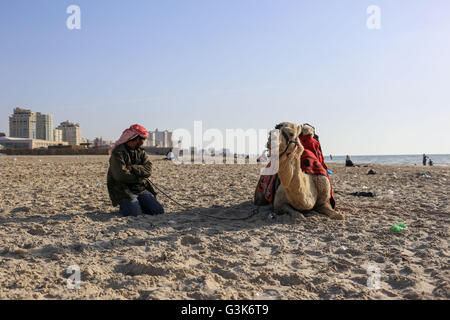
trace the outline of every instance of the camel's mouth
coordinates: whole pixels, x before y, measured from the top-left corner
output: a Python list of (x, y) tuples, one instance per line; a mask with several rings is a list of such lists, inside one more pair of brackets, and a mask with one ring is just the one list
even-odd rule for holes
[(295, 151), (299, 144), (298, 138), (295, 131), (293, 135), (292, 132), (286, 132), (284, 128), (280, 129), (281, 133), (281, 138), (283, 142), (284, 140), (284, 145), (280, 143), (279, 156), (280, 157), (286, 154), (286, 157), (288, 157)]
[[(286, 153), (286, 157), (289, 157), (292, 153), (296, 151), (296, 150), (299, 146), (297, 140), (294, 144), (294, 142), (289, 142), (287, 146), (287, 150), (288, 150)], [(292, 148), (291, 146), (292, 144)], [(280, 154), (281, 156), (281, 153)]]
[[(290, 155), (296, 148), (299, 144), (298, 137), (301, 133), (302, 127), (301, 125), (297, 125), (293, 123), (287, 122), (283, 122), (276, 125), (275, 128), (279, 132), (278, 139), (278, 153), (279, 157), (286, 155)], [(270, 134), (266, 147), (269, 152), (269, 155), (276, 150), (272, 150), (272, 143), (271, 138), (273, 138)], [(291, 148), (291, 144), (295, 144), (293, 148)]]

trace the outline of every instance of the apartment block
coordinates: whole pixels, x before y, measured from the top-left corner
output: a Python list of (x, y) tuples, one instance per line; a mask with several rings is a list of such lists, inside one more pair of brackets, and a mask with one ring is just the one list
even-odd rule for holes
[(48, 115), (37, 112), (36, 115), (36, 138), (41, 140), (54, 141), (53, 124), (53, 115)]
[(21, 108), (15, 108), (12, 115), (9, 117), (9, 121), (10, 137), (24, 138), (31, 139), (36, 139), (37, 135), (36, 128), (36, 123), (37, 119), (36, 117), (36, 113), (30, 110)]
[(69, 143), (71, 145), (80, 145), (81, 142), (82, 144), (81, 129), (79, 123), (75, 124), (69, 121), (65, 121), (60, 124), (56, 129), (61, 130), (62, 132), (62, 140)]
[(53, 132), (53, 141), (58, 142), (63, 142), (63, 133), (61, 129), (54, 129)]

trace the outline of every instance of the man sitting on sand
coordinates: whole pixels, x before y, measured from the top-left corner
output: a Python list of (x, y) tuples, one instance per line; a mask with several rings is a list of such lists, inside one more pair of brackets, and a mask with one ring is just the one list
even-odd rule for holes
[(346, 167), (353, 167), (355, 166), (349, 155), (347, 155), (346, 158)]
[(139, 125), (135, 124), (123, 132), (122, 135), (112, 148), (111, 155), (109, 162), (110, 164), (107, 177), (107, 184), (110, 198), (114, 207), (120, 204), (120, 213), (124, 216), (137, 216), (141, 214), (147, 214), (154, 215), (164, 213), (164, 209), (155, 197), (156, 194), (148, 179), (151, 174), (152, 164), (147, 154), (141, 147), (143, 143), (148, 137), (148, 133), (146, 129)]
[(174, 152), (173, 154), (172, 149), (170, 149), (166, 156), (165, 160), (174, 160)]

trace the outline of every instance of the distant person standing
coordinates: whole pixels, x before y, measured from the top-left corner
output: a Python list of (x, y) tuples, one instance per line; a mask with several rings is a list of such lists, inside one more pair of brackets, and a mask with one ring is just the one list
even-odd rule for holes
[(334, 159), (333, 158), (331, 154), (330, 155), (330, 160)]
[(424, 153), (423, 156), (423, 166), (426, 166), (427, 162), (427, 158), (428, 158)]
[(428, 161), (429, 166), (433, 166), (433, 160), (432, 162), (431, 158), (429, 158), (429, 163)]
[(349, 155), (347, 155), (346, 158), (346, 167), (353, 167), (354, 165), (354, 164)]

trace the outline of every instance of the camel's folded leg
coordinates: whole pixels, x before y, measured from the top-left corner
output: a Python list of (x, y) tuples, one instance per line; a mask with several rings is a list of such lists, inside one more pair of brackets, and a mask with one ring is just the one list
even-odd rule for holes
[(305, 219), (304, 215), (299, 211), (293, 208), (288, 204), (284, 204), (280, 206), (274, 206), (274, 212), (278, 215), (282, 215), (286, 214), (293, 218), (297, 218), (298, 217), (302, 219)]
[(303, 213), (305, 217), (310, 217), (315, 215), (319, 215), (322, 214), (314, 210), (308, 210), (306, 211), (301, 212)]
[(325, 205), (322, 206), (317, 208), (313, 209), (318, 212), (326, 215), (330, 218), (336, 220), (345, 220), (345, 215), (337, 212), (329, 208)]
[(303, 214), (292, 207), (287, 200), (285, 191), (282, 185), (280, 185), (276, 192), (275, 197), (273, 204), (274, 212), (278, 215), (288, 214), (289, 216), (293, 218), (298, 216), (302, 219), (305, 219), (304, 218)]

